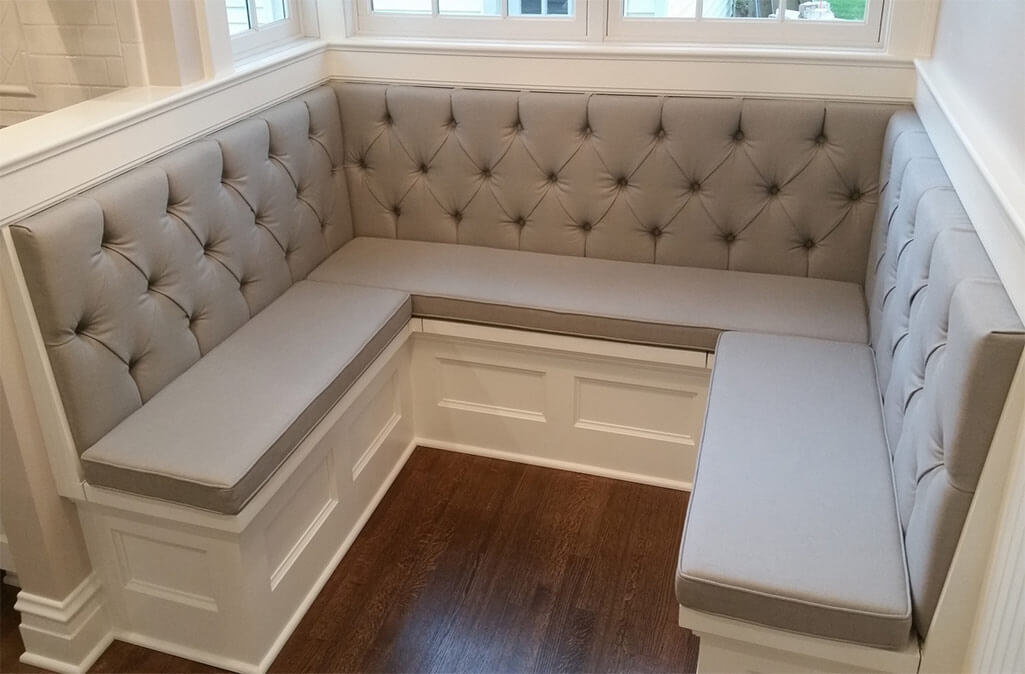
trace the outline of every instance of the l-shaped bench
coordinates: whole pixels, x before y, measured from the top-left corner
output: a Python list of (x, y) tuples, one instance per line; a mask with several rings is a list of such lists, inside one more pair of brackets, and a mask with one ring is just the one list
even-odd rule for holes
[(702, 669), (726, 666), (746, 623), (882, 655), (871, 664), (896, 671), (916, 667), (918, 637), (925, 637), (1022, 346), (1025, 333), (913, 112), (872, 104), (480, 91), (338, 83), (271, 108), (11, 226), (4, 234), (23, 342), (37, 345), (31, 362), (36, 402), (48, 419), (47, 444), (60, 491), (76, 501), (118, 638), (241, 671), (265, 670), (417, 442), (693, 489), (680, 559), (681, 619), (702, 633)]

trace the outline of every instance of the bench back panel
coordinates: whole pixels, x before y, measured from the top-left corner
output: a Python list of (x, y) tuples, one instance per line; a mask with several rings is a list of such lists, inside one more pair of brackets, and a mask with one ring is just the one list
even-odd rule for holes
[(311, 270), (352, 236), (349, 205), (343, 172), (340, 124), (336, 99), (331, 88), (322, 87), (193, 143), (14, 225), (11, 231), (76, 446), (82, 452)]
[(878, 191), (878, 170), (887, 120), (897, 107), (877, 104), (494, 91), (352, 83), (337, 83), (346, 147), (345, 163), (357, 235), (460, 243), (550, 253), (863, 282)]
[(1025, 341), (1025, 331), (916, 114), (899, 112), (890, 123), (882, 171), (884, 183), (866, 282), (871, 332), (888, 441), (891, 449), (899, 515), (904, 531), (916, 626), (926, 636)]

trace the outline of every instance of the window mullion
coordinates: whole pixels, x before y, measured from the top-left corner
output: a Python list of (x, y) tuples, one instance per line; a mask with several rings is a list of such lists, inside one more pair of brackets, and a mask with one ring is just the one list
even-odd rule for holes
[(696, 0), (695, 9), (695, 19), (700, 21), (703, 15), (703, 0)]
[(439, 4), (440, 0), (431, 0), (431, 13), (433, 17), (438, 17), (440, 14), (440, 9)]
[(246, 7), (249, 19), (249, 22), (251, 30), (258, 30), (258, 19), (256, 11), (255, 0), (246, 0)]

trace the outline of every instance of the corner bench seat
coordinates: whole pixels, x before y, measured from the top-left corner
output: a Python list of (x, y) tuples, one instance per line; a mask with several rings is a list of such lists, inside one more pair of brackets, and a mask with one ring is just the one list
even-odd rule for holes
[(712, 351), (719, 333), (728, 329), (797, 335), (866, 344), (868, 335), (864, 296), (859, 284), (821, 279), (597, 259), (454, 244), (359, 236), (338, 250), (310, 274), (310, 279), (390, 288), (411, 293), (413, 315), (631, 342)]
[(724, 333), (719, 342), (694, 492), (690, 501), (676, 584), (679, 601), (691, 608), (802, 633), (889, 648), (906, 646), (911, 630), (911, 601), (888, 453), (871, 349), (866, 345), (811, 339), (734, 332)]
[(408, 323), (411, 305), (406, 294), (384, 289), (313, 282), (300, 280), (82, 454), (84, 473), (91, 484), (189, 505), (226, 514), (237, 514), (268, 478)]

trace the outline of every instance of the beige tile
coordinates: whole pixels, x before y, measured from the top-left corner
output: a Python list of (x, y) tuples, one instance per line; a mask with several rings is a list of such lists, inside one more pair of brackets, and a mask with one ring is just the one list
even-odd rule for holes
[(33, 54), (64, 55), (78, 54), (81, 50), (81, 43), (77, 27), (72, 27), (49, 25), (27, 25), (22, 28), (27, 51)]
[(104, 25), (116, 25), (116, 15), (113, 3), (113, 0), (96, 0), (97, 14), (97, 23)]
[(107, 85), (107, 69), (105, 59), (100, 57), (86, 57), (38, 56), (32, 55), (29, 59), (29, 66), (33, 81), (42, 84), (56, 84), (71, 85), (75, 84), (96, 85)]
[(109, 84), (116, 87), (122, 87), (127, 85), (127, 78), (124, 63), (122, 57), (111, 57), (106, 59), (107, 66), (108, 80)]
[(95, 0), (17, 0), (17, 9), (22, 24), (86, 25), (97, 23), (97, 10)]
[(145, 63), (142, 44), (122, 44), (122, 56), (126, 79), (128, 86), (144, 86), (148, 84), (148, 79), (145, 67)]
[(117, 27), (121, 43), (136, 43), (141, 42), (141, 37), (139, 29), (138, 20), (134, 0), (114, 0)]
[(54, 110), (76, 104), (86, 100), (91, 97), (87, 87), (64, 85), (40, 85), (38, 88), (40, 99), (47, 110)]
[(105, 56), (113, 56), (120, 55), (120, 44), (117, 30), (112, 26), (84, 26), (79, 28), (81, 50), (77, 53), (82, 55)]

